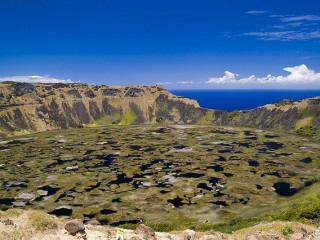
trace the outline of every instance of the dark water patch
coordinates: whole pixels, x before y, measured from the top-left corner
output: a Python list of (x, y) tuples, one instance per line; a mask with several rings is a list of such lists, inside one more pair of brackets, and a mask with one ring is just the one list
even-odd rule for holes
[(312, 159), (310, 157), (306, 157), (308, 158), (305, 158), (299, 161), (302, 162), (308, 164), (312, 162)]
[(254, 174), (256, 174), (256, 171), (252, 170), (250, 172)]
[(197, 187), (197, 188), (206, 190), (210, 191), (213, 189), (210, 187), (205, 183), (199, 183)]
[(291, 153), (280, 153), (272, 155), (275, 157), (284, 156), (289, 156), (293, 154)]
[(243, 142), (239, 142), (238, 145), (240, 147), (244, 147), (249, 148), (253, 145), (251, 143)]
[(216, 166), (209, 166), (205, 168), (208, 169), (212, 169), (216, 172), (224, 171), (224, 168), (219, 165), (214, 165)]
[(269, 172), (271, 173), (267, 173), (261, 174), (261, 177), (264, 177), (266, 175), (277, 176), (278, 178), (282, 178), (282, 176), (278, 173), (280, 172)]
[(109, 167), (112, 163), (112, 162), (117, 155), (111, 154), (107, 155), (95, 155), (95, 158), (99, 160), (105, 160), (102, 162), (98, 163), (93, 166), (93, 168), (104, 167)]
[(217, 191), (215, 195), (214, 193), (214, 197), (221, 197), (227, 195), (219, 191)]
[(246, 198), (241, 198), (240, 201), (242, 204), (247, 204), (249, 202), (250, 198), (248, 197), (244, 197)]
[(258, 153), (266, 153), (268, 149), (266, 148), (261, 148), (256, 150), (258, 150)]
[(230, 206), (224, 201), (215, 201), (217, 202), (212, 202), (213, 204), (221, 206)]
[(250, 140), (257, 140), (258, 138), (254, 136), (250, 137), (246, 137), (245, 139)]
[(299, 192), (295, 189), (290, 187), (290, 184), (285, 182), (279, 182), (277, 183), (276, 183), (272, 186), (274, 187), (277, 194), (283, 196), (292, 196), (296, 193)]
[(170, 133), (171, 132), (170, 129), (166, 128), (159, 128), (154, 132), (159, 133)]
[(254, 134), (250, 131), (244, 131), (244, 135), (249, 136)]
[(218, 184), (221, 179), (220, 178), (210, 177), (209, 182), (214, 186), (216, 186), (217, 182)]
[(207, 152), (212, 152), (214, 150), (212, 149), (207, 149)]
[(219, 156), (219, 160), (218, 158), (217, 161), (226, 161), (226, 158), (222, 156)]
[[(59, 165), (63, 165), (65, 162), (65, 161), (58, 159), (59, 160), (55, 160), (57, 161), (46, 166), (48, 167), (45, 168), (50, 168), (48, 169), (53, 168)], [(70, 161), (72, 161), (71, 159)]]
[(123, 202), (121, 198), (114, 198), (116, 199), (112, 199), (112, 203), (118, 202), (119, 203)]
[(189, 147), (185, 145), (181, 145), (179, 146), (175, 146), (172, 148), (177, 149), (183, 149)]
[(180, 207), (184, 205), (183, 202), (182, 204), (183, 199), (179, 197), (175, 197), (177, 198), (167, 200), (167, 202), (168, 202), (172, 204), (176, 207)]
[(264, 135), (265, 138), (273, 138), (280, 137), (278, 135)]
[(235, 175), (231, 173), (223, 173), (226, 177), (231, 177)]
[(110, 209), (104, 209), (100, 211), (100, 213), (106, 215), (118, 212)]
[(53, 214), (57, 216), (71, 216), (73, 211), (71, 208), (67, 207), (60, 207), (55, 209), (51, 212), (49, 213), (52, 214)]
[(256, 188), (259, 190), (263, 189), (263, 187), (261, 185), (257, 184), (256, 183)]
[(98, 182), (98, 183), (94, 185), (90, 185), (86, 188), (85, 189), (86, 192), (89, 192), (99, 187), (100, 187), (101, 183), (102, 182)]
[(55, 194), (55, 193), (61, 189), (62, 188), (54, 188), (50, 186), (44, 186), (37, 189), (40, 190), (46, 191), (48, 192), (46, 196), (50, 196)]
[(142, 170), (140, 171), (145, 171), (146, 170), (150, 167), (155, 164), (160, 163), (164, 160), (161, 159), (156, 159), (152, 161), (148, 164), (146, 164), (142, 165), (140, 169)]
[(305, 187), (309, 187), (309, 186), (313, 185), (314, 182), (312, 181), (306, 181), (304, 184)]
[(5, 205), (9, 206), (13, 204), (12, 203), (16, 200), (15, 199), (5, 198), (1, 199), (0, 200), (0, 205)]
[(95, 214), (84, 214), (82, 215), (86, 218), (90, 218), (91, 219), (95, 217)]
[(227, 149), (226, 149), (224, 150), (220, 150), (217, 152), (222, 153), (228, 153), (232, 151)]
[(141, 149), (143, 147), (139, 145), (131, 145), (128, 147), (132, 150), (137, 150), (137, 151)]
[(250, 167), (251, 166), (256, 167), (260, 165), (259, 162), (253, 160), (249, 160), (251, 161), (248, 161)]
[(172, 191), (166, 190), (161, 190), (160, 193), (163, 194), (170, 193)]
[(188, 173), (180, 174), (179, 177), (194, 178), (198, 178), (202, 176), (204, 176), (204, 174), (194, 173), (189, 173), (191, 172)]
[(129, 183), (134, 179), (132, 178), (127, 178), (125, 173), (124, 173), (117, 175), (117, 180), (113, 181), (110, 181), (109, 184), (116, 184), (118, 185), (122, 183)]
[[(130, 220), (126, 221), (122, 221), (116, 222), (111, 223), (111, 226), (117, 226), (125, 224), (137, 224), (141, 223), (141, 220)], [(108, 224), (108, 222), (104, 223), (106, 222), (99, 221), (103, 224)]]
[(270, 150), (277, 150), (282, 148), (285, 146), (281, 143), (277, 142), (264, 142), (263, 144)]

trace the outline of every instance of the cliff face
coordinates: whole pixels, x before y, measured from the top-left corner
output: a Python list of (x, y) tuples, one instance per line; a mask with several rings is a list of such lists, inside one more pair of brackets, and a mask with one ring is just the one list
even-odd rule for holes
[(118, 87), (98, 86), (82, 84), (54, 84), (0, 83), (0, 136), (21, 134), (56, 129), (64, 129), (72, 127), (76, 127), (82, 124), (94, 124), (98, 125), (117, 124), (140, 124), (161, 122), (176, 123), (195, 123), (206, 114), (207, 110), (200, 108), (196, 101), (173, 95), (160, 86), (144, 86)]
[(299, 133), (320, 138), (320, 98), (303, 99), (298, 101), (284, 100), (248, 111), (237, 111), (230, 113), (225, 111), (204, 109), (200, 107), (196, 101), (182, 97), (175, 96), (160, 86), (145, 86), (117, 87), (80, 84), (39, 84), (17, 83), (0, 83), (0, 136), (8, 136), (55, 129), (64, 129), (81, 126), (82, 124), (95, 125), (121, 124), (125, 125), (136, 124), (170, 123), (193, 124), (210, 124), (253, 127), (281, 131)]
[(247, 126), (251, 127), (269, 129), (279, 131), (296, 133), (309, 136), (313, 136), (320, 139), (320, 97), (314, 97), (316, 98), (302, 99), (297, 101), (291, 100), (283, 100), (273, 104), (269, 104), (249, 111), (236, 111), (228, 114), (227, 119), (229, 124), (237, 126)]

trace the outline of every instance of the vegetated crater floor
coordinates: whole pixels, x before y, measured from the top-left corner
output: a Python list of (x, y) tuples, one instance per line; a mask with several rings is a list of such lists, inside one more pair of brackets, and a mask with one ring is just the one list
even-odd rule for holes
[(114, 126), (53, 131), (0, 140), (0, 211), (14, 207), (42, 210), (66, 218), (81, 218), (85, 220), (96, 219), (103, 224), (112, 224), (118, 226), (125, 223), (137, 223), (142, 220), (157, 222), (171, 222), (177, 224), (184, 224), (206, 222), (218, 222), (237, 216), (250, 216), (282, 206), (291, 201), (301, 198), (312, 189), (319, 175), (320, 157), (320, 144), (311, 139), (300, 136), (252, 129), (210, 126), (178, 125), (141, 125), (137, 126)]

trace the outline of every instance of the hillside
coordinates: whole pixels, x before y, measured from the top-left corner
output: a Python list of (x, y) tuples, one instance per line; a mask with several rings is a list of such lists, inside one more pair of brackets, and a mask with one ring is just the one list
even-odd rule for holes
[(160, 86), (145, 86), (117, 87), (80, 84), (39, 84), (17, 83), (0, 83), (0, 136), (11, 136), (49, 130), (82, 127), (83, 125), (94, 126), (116, 124), (124, 125), (137, 124), (172, 123), (179, 124), (207, 124), (241, 126), (274, 130), (301, 134), (320, 138), (320, 97), (295, 101), (291, 100), (284, 100), (251, 110), (236, 111), (229, 113), (225, 111), (204, 109), (200, 107), (196, 101), (182, 97), (175, 96)]

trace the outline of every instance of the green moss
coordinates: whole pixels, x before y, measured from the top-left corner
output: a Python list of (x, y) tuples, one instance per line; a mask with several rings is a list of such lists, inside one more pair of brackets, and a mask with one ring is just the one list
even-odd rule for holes
[(154, 229), (155, 231), (160, 232), (169, 232), (177, 230), (181, 230), (175, 225), (167, 222), (158, 222), (154, 223), (150, 222), (151, 223), (147, 223), (146, 225)]
[(283, 235), (293, 234), (294, 232), (294, 231), (291, 226), (279, 226), (278, 229), (279, 230), (281, 231)]
[(273, 124), (274, 126), (274, 123), (278, 120), (279, 116), (278, 115), (276, 116), (270, 121), (268, 123), (266, 126), (266, 128), (268, 128), (272, 126)]
[(136, 114), (131, 110), (127, 112), (122, 115), (122, 118), (120, 124), (123, 125), (129, 125), (133, 123), (137, 118)]
[(211, 110), (207, 111), (207, 114), (197, 121), (197, 124), (212, 124), (212, 123), (215, 119), (214, 114), (214, 110)]
[(297, 132), (300, 135), (305, 135), (311, 137), (312, 137), (316, 134), (317, 128), (309, 125), (306, 126), (298, 129)]
[(230, 122), (234, 120), (238, 117), (239, 117), (240, 113), (239, 111), (234, 111), (230, 113), (227, 115), (227, 120)]
[(96, 122), (98, 125), (106, 125), (115, 124), (119, 123), (121, 119), (121, 115), (118, 113), (117, 113), (113, 115), (108, 115), (103, 117), (103, 118), (98, 119)]

